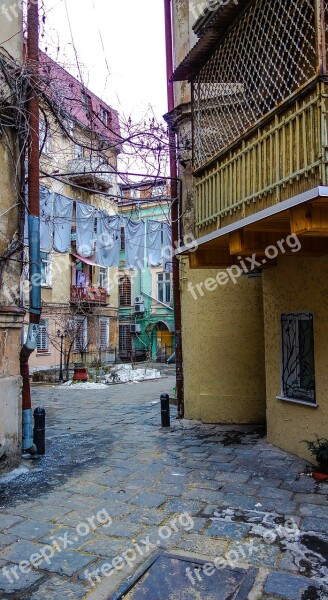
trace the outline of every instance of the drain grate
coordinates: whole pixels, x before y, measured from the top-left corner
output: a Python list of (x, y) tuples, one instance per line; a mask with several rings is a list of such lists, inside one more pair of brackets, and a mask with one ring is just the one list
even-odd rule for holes
[(205, 561), (196, 560), (189, 557), (160, 553), (151, 558), (137, 573), (132, 580), (122, 586), (110, 600), (217, 600), (218, 596), (222, 600), (246, 600), (255, 580), (257, 570), (253, 569), (227, 568), (219, 570)]

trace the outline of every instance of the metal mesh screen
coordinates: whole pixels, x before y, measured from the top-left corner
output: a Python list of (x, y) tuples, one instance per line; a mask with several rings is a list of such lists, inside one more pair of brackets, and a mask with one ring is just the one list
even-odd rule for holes
[(267, 113), (316, 74), (315, 0), (255, 0), (231, 30), (209, 60), (200, 71), (193, 82), (194, 136), (194, 164), (196, 168), (205, 163), (232, 142)]

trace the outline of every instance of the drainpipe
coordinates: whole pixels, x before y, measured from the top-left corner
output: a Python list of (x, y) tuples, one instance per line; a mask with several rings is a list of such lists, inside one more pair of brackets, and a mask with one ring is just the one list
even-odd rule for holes
[(35, 453), (36, 449), (33, 443), (33, 424), (31, 396), (29, 373), (29, 358), (37, 346), (37, 341), (41, 312), (41, 269), (40, 246), (40, 197), (39, 188), (40, 184), (39, 161), (39, 102), (35, 86), (38, 75), (39, 53), (39, 15), (38, 0), (27, 3), (27, 60), (29, 71), (31, 75), (31, 86), (29, 87), (27, 104), (29, 116), (28, 174), (28, 227), (29, 249), (29, 325), (27, 339), (21, 350), (20, 357), (20, 370), (23, 381), (22, 401), (23, 419), (23, 432), (22, 449), (26, 452)]
[[(173, 293), (174, 299), (175, 321), (176, 351), (176, 382), (178, 413), (180, 419), (184, 417), (184, 387), (183, 364), (182, 334), (181, 319), (180, 277), (179, 261), (174, 253), (180, 242), (179, 227), (179, 218), (181, 214), (179, 204), (180, 201), (178, 191), (176, 138), (174, 133), (170, 130), (169, 139), (170, 169), (171, 185), (171, 193), (173, 200), (171, 209), (172, 229), (173, 263)], [(168, 108), (169, 113), (173, 111), (175, 107), (174, 96), (174, 86), (172, 81), (173, 69), (173, 49), (172, 26), (171, 0), (164, 0), (165, 24), (166, 52), (167, 86)]]

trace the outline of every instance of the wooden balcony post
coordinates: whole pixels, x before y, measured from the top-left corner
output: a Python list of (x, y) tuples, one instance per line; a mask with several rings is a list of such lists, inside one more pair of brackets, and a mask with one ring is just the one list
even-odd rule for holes
[(315, 0), (315, 8), (316, 30), (317, 57), (318, 61), (318, 75), (322, 76), (327, 74), (327, 56), (326, 39), (325, 6), (325, 0)]

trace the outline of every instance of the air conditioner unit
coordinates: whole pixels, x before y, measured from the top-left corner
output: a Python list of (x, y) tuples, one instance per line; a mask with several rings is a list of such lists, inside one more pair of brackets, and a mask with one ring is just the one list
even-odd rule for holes
[(130, 333), (132, 334), (136, 334), (141, 333), (141, 325), (139, 324), (132, 324), (130, 327)]
[(144, 302), (143, 296), (139, 296), (135, 297), (135, 304), (143, 304)]
[(135, 313), (143, 313), (145, 312), (145, 308), (144, 304), (135, 304)]

